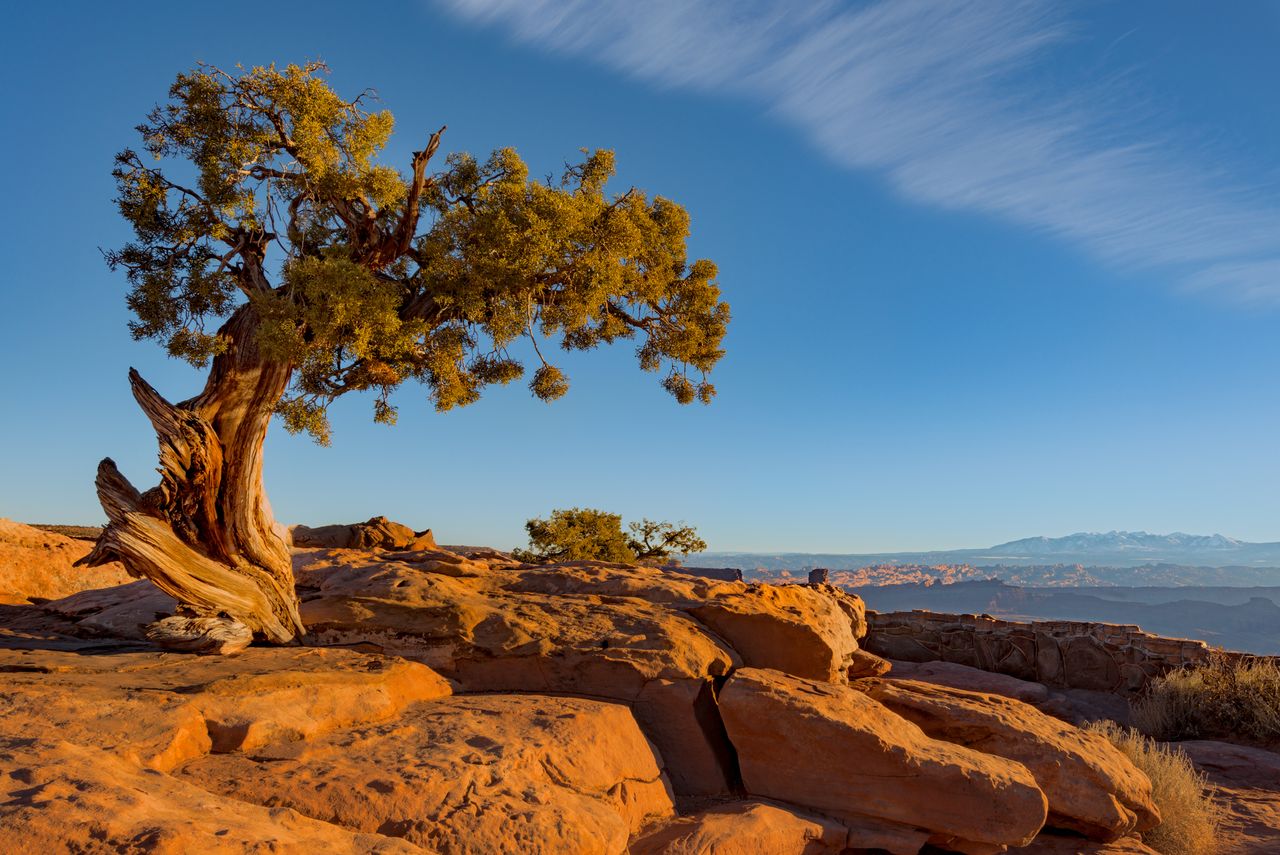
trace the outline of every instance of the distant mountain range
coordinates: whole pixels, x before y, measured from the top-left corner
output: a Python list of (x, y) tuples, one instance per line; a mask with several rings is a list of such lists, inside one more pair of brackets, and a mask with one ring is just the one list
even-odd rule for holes
[(1105, 533), (1078, 533), (1056, 538), (1034, 537), (1016, 540), (990, 547), (907, 553), (853, 554), (719, 552), (702, 553), (685, 560), (687, 565), (704, 567), (727, 566), (774, 571), (789, 570), (794, 573), (821, 566), (834, 570), (847, 570), (882, 564), (924, 564), (1014, 565), (1074, 564), (1116, 567), (1135, 567), (1154, 564), (1177, 564), (1204, 567), (1280, 567), (1280, 542), (1255, 543), (1242, 541), (1218, 534), (1195, 535), (1178, 532), (1162, 535), (1143, 532), (1114, 531)]

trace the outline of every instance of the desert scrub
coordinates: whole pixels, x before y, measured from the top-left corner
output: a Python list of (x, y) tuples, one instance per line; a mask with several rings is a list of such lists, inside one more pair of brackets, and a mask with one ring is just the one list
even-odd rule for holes
[(1149, 685), (1146, 694), (1132, 705), (1132, 720), (1137, 728), (1148, 735), (1161, 740), (1216, 738), (1267, 744), (1280, 741), (1280, 667), (1274, 661), (1263, 659), (1244, 659), (1232, 661), (1217, 657), (1203, 664), (1170, 672), (1155, 679)]
[(1221, 809), (1213, 799), (1205, 776), (1196, 770), (1185, 754), (1176, 747), (1159, 743), (1134, 730), (1109, 721), (1101, 721), (1088, 724), (1087, 729), (1104, 736), (1132, 761), (1152, 782), (1153, 800), (1162, 818), (1161, 825), (1143, 835), (1143, 842), (1163, 855), (1210, 855), (1216, 851), (1217, 830), (1221, 819)]

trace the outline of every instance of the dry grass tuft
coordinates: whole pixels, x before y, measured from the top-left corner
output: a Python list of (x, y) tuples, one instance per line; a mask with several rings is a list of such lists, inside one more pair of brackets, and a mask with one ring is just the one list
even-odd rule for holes
[(1217, 850), (1218, 829), (1223, 812), (1211, 795), (1211, 789), (1202, 773), (1196, 770), (1185, 754), (1175, 747), (1156, 742), (1131, 729), (1108, 720), (1088, 724), (1088, 729), (1107, 738), (1150, 778), (1153, 788), (1153, 800), (1162, 817), (1161, 825), (1143, 835), (1143, 842), (1163, 855), (1210, 855)]
[(1195, 667), (1172, 671), (1151, 681), (1145, 696), (1133, 704), (1132, 721), (1143, 733), (1161, 740), (1212, 738), (1269, 744), (1280, 740), (1280, 667), (1274, 661), (1265, 659), (1232, 661), (1214, 659)]

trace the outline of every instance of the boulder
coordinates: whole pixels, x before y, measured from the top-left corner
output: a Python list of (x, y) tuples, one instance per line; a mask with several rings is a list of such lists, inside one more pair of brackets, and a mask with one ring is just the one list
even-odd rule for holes
[(825, 681), (843, 680), (858, 647), (854, 624), (838, 598), (811, 587), (796, 585), (753, 584), (736, 591), (727, 591), (689, 609), (690, 613), (730, 644), (748, 667), (774, 669), (798, 676)]
[(806, 814), (784, 806), (758, 801), (747, 801), (724, 804), (690, 815), (680, 817), (647, 832), (633, 841), (629, 849), (630, 855), (837, 855), (847, 849), (848, 829), (832, 819)]
[(887, 674), (894, 668), (890, 661), (863, 650), (858, 650), (853, 653), (849, 661), (849, 665), (846, 672), (849, 679), (880, 676)]
[(861, 614), (861, 600), (837, 592), (800, 586), (751, 586), (664, 572), (656, 568), (588, 562), (543, 566), (488, 564), (454, 555), (423, 553), (421, 562), (403, 554), (315, 553), (298, 572), (300, 587), (307, 589), (301, 611), (316, 643), (366, 644), (429, 664), (468, 692), (510, 691), (588, 695), (627, 703), (664, 758), (676, 792), (693, 795), (727, 794), (733, 781), (732, 756), (714, 708), (711, 683), (747, 661), (767, 661), (840, 680), (857, 650), (855, 617)]
[(80, 591), (119, 585), (132, 580), (123, 566), (115, 562), (93, 568), (73, 567), (74, 562), (88, 554), (93, 546), (91, 541), (75, 539), (5, 519), (0, 518), (0, 603), (26, 604), (33, 600), (40, 601), (62, 598)]
[(1050, 697), (1050, 691), (1046, 686), (1006, 675), (949, 662), (934, 661), (921, 663), (901, 661), (893, 661), (892, 679), (904, 679), (935, 684), (970, 691), (1002, 696), (1034, 705), (1047, 701)]
[(244, 853), (284, 853), (290, 855), (321, 853), (375, 853), (379, 855), (407, 855), (427, 852), (403, 840), (374, 833), (355, 832), (281, 808), (268, 808), (209, 793), (195, 785), (143, 768), (109, 751), (50, 738), (21, 738), (0, 735), (0, 851), (17, 854), (72, 852), (94, 855), (125, 853), (240, 855)]
[(438, 549), (430, 528), (417, 533), (407, 526), (390, 520), (384, 516), (376, 516), (365, 522), (352, 524), (333, 524), (313, 528), (302, 525), (295, 526), (290, 529), (293, 545), (297, 547), (352, 549), (392, 549), (413, 551)]
[(913, 855), (926, 842), (959, 851), (996, 852), (1002, 845), (1027, 845), (1044, 824), (1048, 805), (1032, 774), (1020, 763), (934, 739), (858, 689), (792, 677), (773, 670), (743, 669), (732, 674), (720, 693), (719, 702), (728, 735), (737, 751), (744, 785), (748, 793), (804, 806), (853, 825), (848, 845)]
[(182, 767), (179, 779), (239, 801), (270, 807), (285, 807), (354, 832), (394, 836), (441, 855), (460, 853), (624, 853), (630, 836), (647, 824), (673, 816), (673, 804), (660, 763), (625, 706), (577, 698), (528, 695), (462, 695), (409, 706), (392, 722), (338, 731), (306, 741), (200, 758)]
[(855, 686), (932, 737), (1018, 762), (1029, 770), (1048, 799), (1048, 825), (1078, 831), (1098, 840), (1112, 840), (1159, 825), (1159, 815), (1152, 801), (1150, 780), (1104, 737), (1084, 731), (1042, 713), (1028, 705), (1006, 698), (913, 681), (871, 679), (856, 682)]

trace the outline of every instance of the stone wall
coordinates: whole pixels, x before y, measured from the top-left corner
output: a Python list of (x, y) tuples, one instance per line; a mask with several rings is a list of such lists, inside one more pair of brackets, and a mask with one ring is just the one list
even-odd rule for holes
[(1140, 690), (1150, 678), (1173, 668), (1205, 661), (1214, 653), (1234, 658), (1246, 655), (1219, 651), (1202, 641), (1162, 637), (1143, 632), (1138, 626), (1068, 621), (1013, 622), (982, 615), (958, 615), (919, 611), (879, 613), (867, 610), (869, 629), (863, 648), (886, 658), (915, 662), (948, 661), (1054, 686), (1129, 693)]

